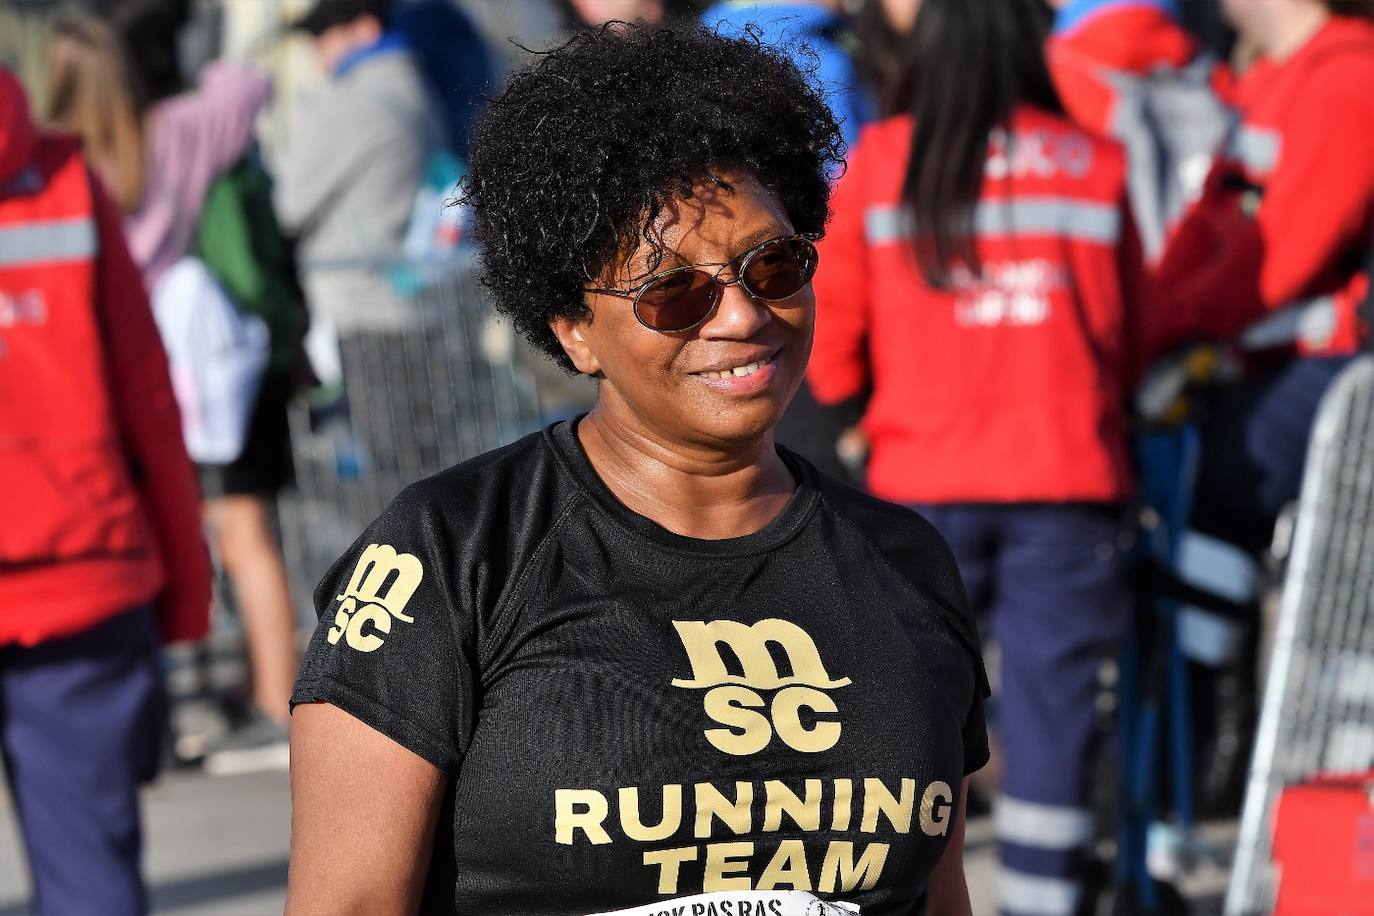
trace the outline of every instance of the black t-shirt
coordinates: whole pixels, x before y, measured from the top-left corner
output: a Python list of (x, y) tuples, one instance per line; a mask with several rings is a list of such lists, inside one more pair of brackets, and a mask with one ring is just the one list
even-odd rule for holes
[(338, 706), (444, 770), (450, 777), (425, 893), (424, 910), (527, 916), (568, 916), (620, 911), (748, 916), (857, 911), (823, 906), (819, 900), (848, 902), (865, 916), (922, 912), (926, 877), (946, 846), (962, 778), (989, 758), (982, 711), (986, 682), (954, 559), (932, 527), (917, 515), (820, 476), (801, 458), (779, 449), (799, 484), (782, 514), (758, 533), (722, 541), (678, 536), (621, 505), (595, 474), (568, 422), (408, 487), (328, 573), (315, 595), (320, 622), (306, 653), (292, 702), (325, 701)]

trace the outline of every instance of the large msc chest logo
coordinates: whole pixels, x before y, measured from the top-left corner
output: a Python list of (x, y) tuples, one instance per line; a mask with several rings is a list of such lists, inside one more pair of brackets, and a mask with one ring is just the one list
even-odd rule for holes
[(704, 736), (718, 750), (739, 757), (764, 751), (775, 735), (791, 749), (811, 754), (828, 750), (838, 743), (843, 725), (832, 717), (839, 709), (827, 691), (850, 685), (850, 678), (831, 678), (811, 637), (800, 626), (782, 619), (769, 618), (750, 624), (729, 620), (672, 622), (691, 664), (692, 677), (672, 679), (673, 687), (704, 690), (703, 703), (707, 716), (722, 727), (705, 729)]
[(363, 552), (343, 593), (334, 597), (340, 603), (327, 638), (330, 645), (337, 645), (341, 637), (349, 647), (361, 652), (373, 652), (383, 644), (385, 636), (391, 632), (393, 618), (408, 623), (414, 623), (414, 617), (405, 615), (405, 609), (421, 582), (423, 575), (422, 563), (414, 555), (397, 552), (391, 545), (371, 544)]

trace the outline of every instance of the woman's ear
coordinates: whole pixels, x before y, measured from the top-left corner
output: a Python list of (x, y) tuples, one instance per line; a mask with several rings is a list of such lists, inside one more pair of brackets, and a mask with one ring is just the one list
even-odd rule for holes
[(576, 369), (583, 374), (594, 376), (600, 372), (601, 368), (588, 339), (587, 329), (592, 319), (590, 315), (581, 318), (556, 317), (549, 320), (549, 326)]

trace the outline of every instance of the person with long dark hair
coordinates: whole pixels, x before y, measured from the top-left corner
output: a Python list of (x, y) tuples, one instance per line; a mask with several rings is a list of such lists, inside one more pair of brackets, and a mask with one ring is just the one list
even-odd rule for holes
[(792, 915), (970, 913), (962, 863), (962, 778), (987, 762), (981, 660), (952, 555), (925, 520), (830, 480), (774, 440), (773, 427), (802, 381), (812, 335), (815, 240), (824, 229), (841, 135), (825, 101), (783, 52), (686, 24), (658, 28), (624, 23), (583, 31), (517, 76), (477, 122), (465, 195), (475, 212), (486, 278), (497, 307), (549, 358), (598, 382), (593, 411), (408, 487), (329, 572), (316, 595), (320, 620), (296, 684), (292, 743), (293, 830), (287, 912), (451, 912), (532, 916), (696, 912)]
[(1125, 158), (1119, 145), (1077, 128), (1065, 115), (1042, 53), (1043, 12), (1033, 0), (924, 0), (904, 50), (903, 113), (865, 131), (838, 186), (817, 280), (817, 335), (808, 377), (819, 399), (836, 404), (871, 385), (872, 397), (862, 427), (871, 445), (867, 485), (877, 497), (918, 507), (952, 544), (974, 608), (1002, 648), (997, 722), (1007, 761), (998, 808), (1002, 907), (1008, 913), (1071, 914), (1081, 901), (1084, 856), (1092, 831), (1087, 792), (1098, 670), (1126, 630), (1131, 615), (1122, 562), (1128, 531), (1123, 507), (1134, 489), (1127, 446), (1127, 396), (1141, 341), (1142, 256), (1126, 201)]

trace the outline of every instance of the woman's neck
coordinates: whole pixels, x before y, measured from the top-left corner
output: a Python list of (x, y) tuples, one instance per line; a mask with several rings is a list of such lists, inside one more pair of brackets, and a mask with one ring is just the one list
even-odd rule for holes
[(615, 411), (600, 404), (578, 424), (576, 433), (597, 475), (624, 506), (677, 534), (704, 539), (719, 539), (744, 536), (765, 528), (786, 506), (796, 485), (791, 473), (776, 452), (771, 431), (756, 440), (731, 449), (675, 442), (637, 422), (622, 422)]

